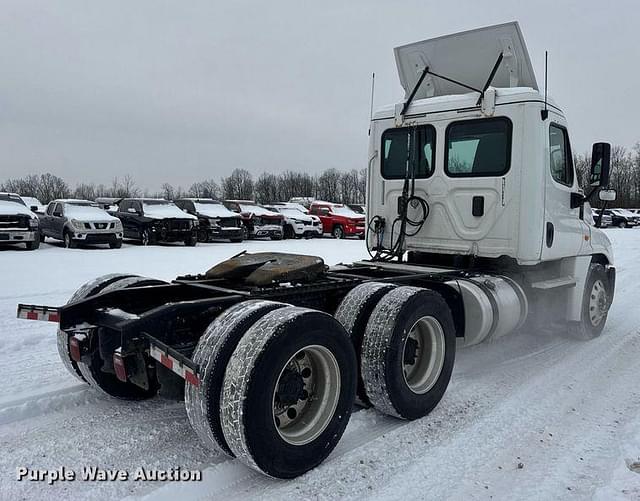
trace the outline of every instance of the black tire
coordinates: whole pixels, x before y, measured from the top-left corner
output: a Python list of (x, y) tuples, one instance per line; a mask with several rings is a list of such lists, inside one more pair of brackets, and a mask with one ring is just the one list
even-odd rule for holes
[(332, 230), (332, 234), (333, 238), (338, 239), (343, 239), (345, 235), (344, 234), (344, 230), (342, 226), (338, 224), (334, 226)]
[(237, 238), (235, 239), (230, 239), (230, 242), (233, 243), (240, 243), (244, 240), (241, 238)]
[(618, 223), (618, 227), (622, 229), (627, 228), (627, 223), (624, 221), (622, 221)]
[(194, 247), (196, 246), (198, 241), (197, 236), (196, 234), (192, 233), (192, 234), (187, 237), (186, 237), (184, 242), (187, 247)]
[[(379, 302), (369, 320), (363, 341), (361, 369), (367, 396), (375, 408), (386, 414), (405, 419), (415, 419), (425, 416), (437, 405), (443, 396), (449, 383), (455, 360), (456, 334), (451, 312), (444, 299), (436, 292), (414, 287), (399, 287), (386, 294)], [(407, 374), (407, 367), (418, 372)], [(430, 349), (423, 349), (429, 343)]]
[(278, 234), (280, 235), (275, 235), (270, 237), (270, 240), (277, 241), (279, 241), (283, 239), (283, 234)]
[(40, 244), (41, 243), (45, 243), (45, 240), (46, 238), (43, 232), (40, 232), (39, 237)]
[(70, 232), (69, 231), (65, 231), (63, 235), (63, 239), (64, 247), (66, 248), (70, 248), (72, 249), (77, 247), (76, 243), (72, 237)]
[[(100, 293), (103, 289), (113, 283), (134, 276), (129, 274), (108, 274), (90, 281), (82, 285), (71, 297), (67, 302), (67, 304), (82, 300)], [(59, 355), (64, 365), (68, 372), (85, 383), (86, 381), (77, 364), (70, 356), (68, 341), (68, 334), (58, 328), (57, 335), (57, 346)]]
[(239, 303), (222, 312), (208, 327), (200, 339), (191, 359), (200, 366), (200, 386), (185, 384), (185, 405), (188, 417), (197, 435), (206, 446), (215, 451), (221, 451), (228, 455), (234, 456), (224, 437), (220, 420), (221, 396), (225, 372), (229, 361), (240, 340), (248, 329), (267, 313), (287, 304), (261, 300), (252, 300)]
[(111, 242), (109, 243), (109, 247), (112, 249), (120, 249), (122, 246), (122, 241), (121, 239), (117, 239), (115, 242)]
[(205, 229), (199, 229), (197, 233), (197, 238), (199, 243), (205, 243), (209, 241), (208, 231)]
[(290, 225), (286, 225), (284, 226), (283, 237), (285, 239), (292, 239), (296, 237), (295, 233), (292, 226)]
[[(234, 352), (226, 371), (223, 385), (221, 418), (225, 439), (236, 457), (252, 468), (276, 478), (294, 478), (317, 466), (331, 453), (344, 431), (352, 411), (356, 386), (355, 355), (353, 347), (343, 327), (329, 314), (300, 307), (286, 307), (266, 314), (247, 331)], [(276, 413), (282, 404), (281, 394), (294, 403), (286, 404), (286, 414)], [(290, 414), (292, 406), (299, 406), (299, 413)], [(313, 386), (306, 387), (306, 378), (312, 378)], [(279, 419), (288, 421), (286, 425), (276, 424)], [(312, 387), (315, 391), (311, 394), (306, 391)]]
[[(156, 395), (159, 388), (158, 382), (154, 379), (150, 381), (149, 388), (145, 389), (129, 382), (122, 382), (114, 374), (101, 371), (103, 361), (100, 356), (99, 350), (95, 350), (89, 362), (80, 361), (77, 365), (84, 379), (92, 387), (102, 393), (112, 397), (127, 400), (141, 400), (150, 398)], [(140, 287), (150, 285), (166, 284), (166, 282), (141, 276), (131, 276), (111, 283), (102, 289), (100, 293), (104, 294), (112, 291), (132, 287)], [(115, 335), (119, 335), (116, 331)]]
[(144, 246), (151, 245), (152, 242), (150, 233), (147, 229), (143, 229), (140, 233), (140, 242), (142, 246)]
[(26, 249), (29, 250), (35, 250), (39, 248), (41, 242), (39, 237), (38, 237), (32, 241), (28, 242), (25, 243)]
[(360, 368), (361, 362), (361, 352), (363, 339), (368, 321), (375, 307), (383, 296), (396, 286), (390, 284), (370, 282), (358, 286), (351, 290), (344, 298), (336, 311), (334, 316), (343, 326), (349, 335), (354, 347), (357, 360), (358, 376), (357, 397), (358, 403), (364, 406), (370, 406), (371, 404), (367, 396)]
[(244, 225), (242, 227), (242, 240), (246, 240), (249, 239), (249, 232), (248, 228)]
[[(606, 323), (609, 308), (613, 298), (613, 293), (609, 279), (604, 266), (600, 264), (592, 263), (590, 266), (582, 302), (580, 322), (573, 322), (570, 326), (570, 332), (573, 337), (583, 340), (589, 340), (598, 337), (602, 332)], [(596, 304), (592, 304), (592, 299)]]

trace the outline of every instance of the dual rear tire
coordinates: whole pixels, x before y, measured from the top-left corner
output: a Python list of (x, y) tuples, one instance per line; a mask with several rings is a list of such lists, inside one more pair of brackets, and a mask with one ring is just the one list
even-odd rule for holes
[(344, 325), (358, 352), (358, 397), (361, 402), (372, 405), (378, 410), (386, 414), (405, 419), (417, 419), (430, 413), (443, 397), (451, 377), (455, 359), (456, 333), (452, 316), (446, 301), (435, 291), (414, 287), (396, 287), (386, 284), (366, 283), (355, 288), (344, 298), (336, 313), (336, 318)]
[(201, 384), (197, 387), (187, 384), (185, 390), (185, 400), (188, 416), (198, 436), (211, 448), (236, 457), (249, 466), (267, 475), (279, 478), (294, 478), (319, 465), (331, 452), (343, 434), (352, 410), (356, 387), (355, 354), (352, 344), (340, 323), (324, 312), (261, 300), (241, 303), (230, 308), (213, 321), (199, 342), (193, 358), (200, 366)]

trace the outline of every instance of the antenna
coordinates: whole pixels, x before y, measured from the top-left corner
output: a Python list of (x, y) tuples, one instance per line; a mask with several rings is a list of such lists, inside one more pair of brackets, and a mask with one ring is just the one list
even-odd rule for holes
[(371, 127), (371, 122), (373, 118), (374, 93), (375, 87), (375, 72), (373, 72), (372, 75), (371, 91), (370, 110), (370, 117), (368, 134), (370, 137)]
[(544, 108), (541, 112), (541, 117), (544, 122), (548, 118), (547, 97), (547, 93), (548, 71), (548, 51), (545, 51), (545, 60), (544, 83)]

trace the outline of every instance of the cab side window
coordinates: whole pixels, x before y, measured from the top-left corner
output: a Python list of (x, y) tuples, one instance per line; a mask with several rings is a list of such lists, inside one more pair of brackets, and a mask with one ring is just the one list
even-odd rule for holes
[(53, 215), (55, 205), (57, 205), (54, 203), (49, 203), (48, 208), (47, 206), (46, 214), (50, 216)]
[(121, 212), (127, 212), (127, 211), (130, 206), (130, 202), (128, 201), (122, 201), (118, 206), (118, 211)]
[(554, 180), (564, 185), (569, 186), (573, 186), (574, 174), (573, 161), (569, 141), (567, 130), (562, 127), (555, 124), (551, 124), (549, 130), (549, 141), (550, 163), (551, 174)]

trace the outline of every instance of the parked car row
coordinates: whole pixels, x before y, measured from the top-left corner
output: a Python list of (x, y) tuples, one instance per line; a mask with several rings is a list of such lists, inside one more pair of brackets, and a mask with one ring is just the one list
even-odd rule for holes
[(278, 202), (262, 206), (251, 200), (226, 200), (222, 202), (205, 198), (183, 198), (172, 201), (150, 198), (102, 198), (95, 201), (75, 199), (60, 199), (52, 201), (45, 207), (36, 199), (28, 199), (13, 193), (0, 193), (0, 243), (25, 243), (28, 249), (35, 249), (47, 238), (59, 240), (69, 249), (85, 244), (105, 244), (112, 248), (120, 248), (124, 239), (134, 240), (146, 245), (163, 242), (182, 242), (188, 246), (195, 246), (199, 242), (222, 240), (237, 242), (252, 238), (268, 238), (274, 240), (289, 238), (313, 238), (329, 234), (336, 238), (354, 237), (365, 238), (365, 217), (348, 206), (320, 201), (313, 201), (308, 209), (298, 202)]
[[(614, 208), (612, 209), (605, 209), (602, 215), (601, 227), (615, 226), (621, 228), (632, 228), (640, 225), (640, 215), (637, 211), (637, 209), (632, 210), (626, 209)], [(597, 222), (601, 211), (600, 209), (592, 209), (592, 214), (595, 222)]]

